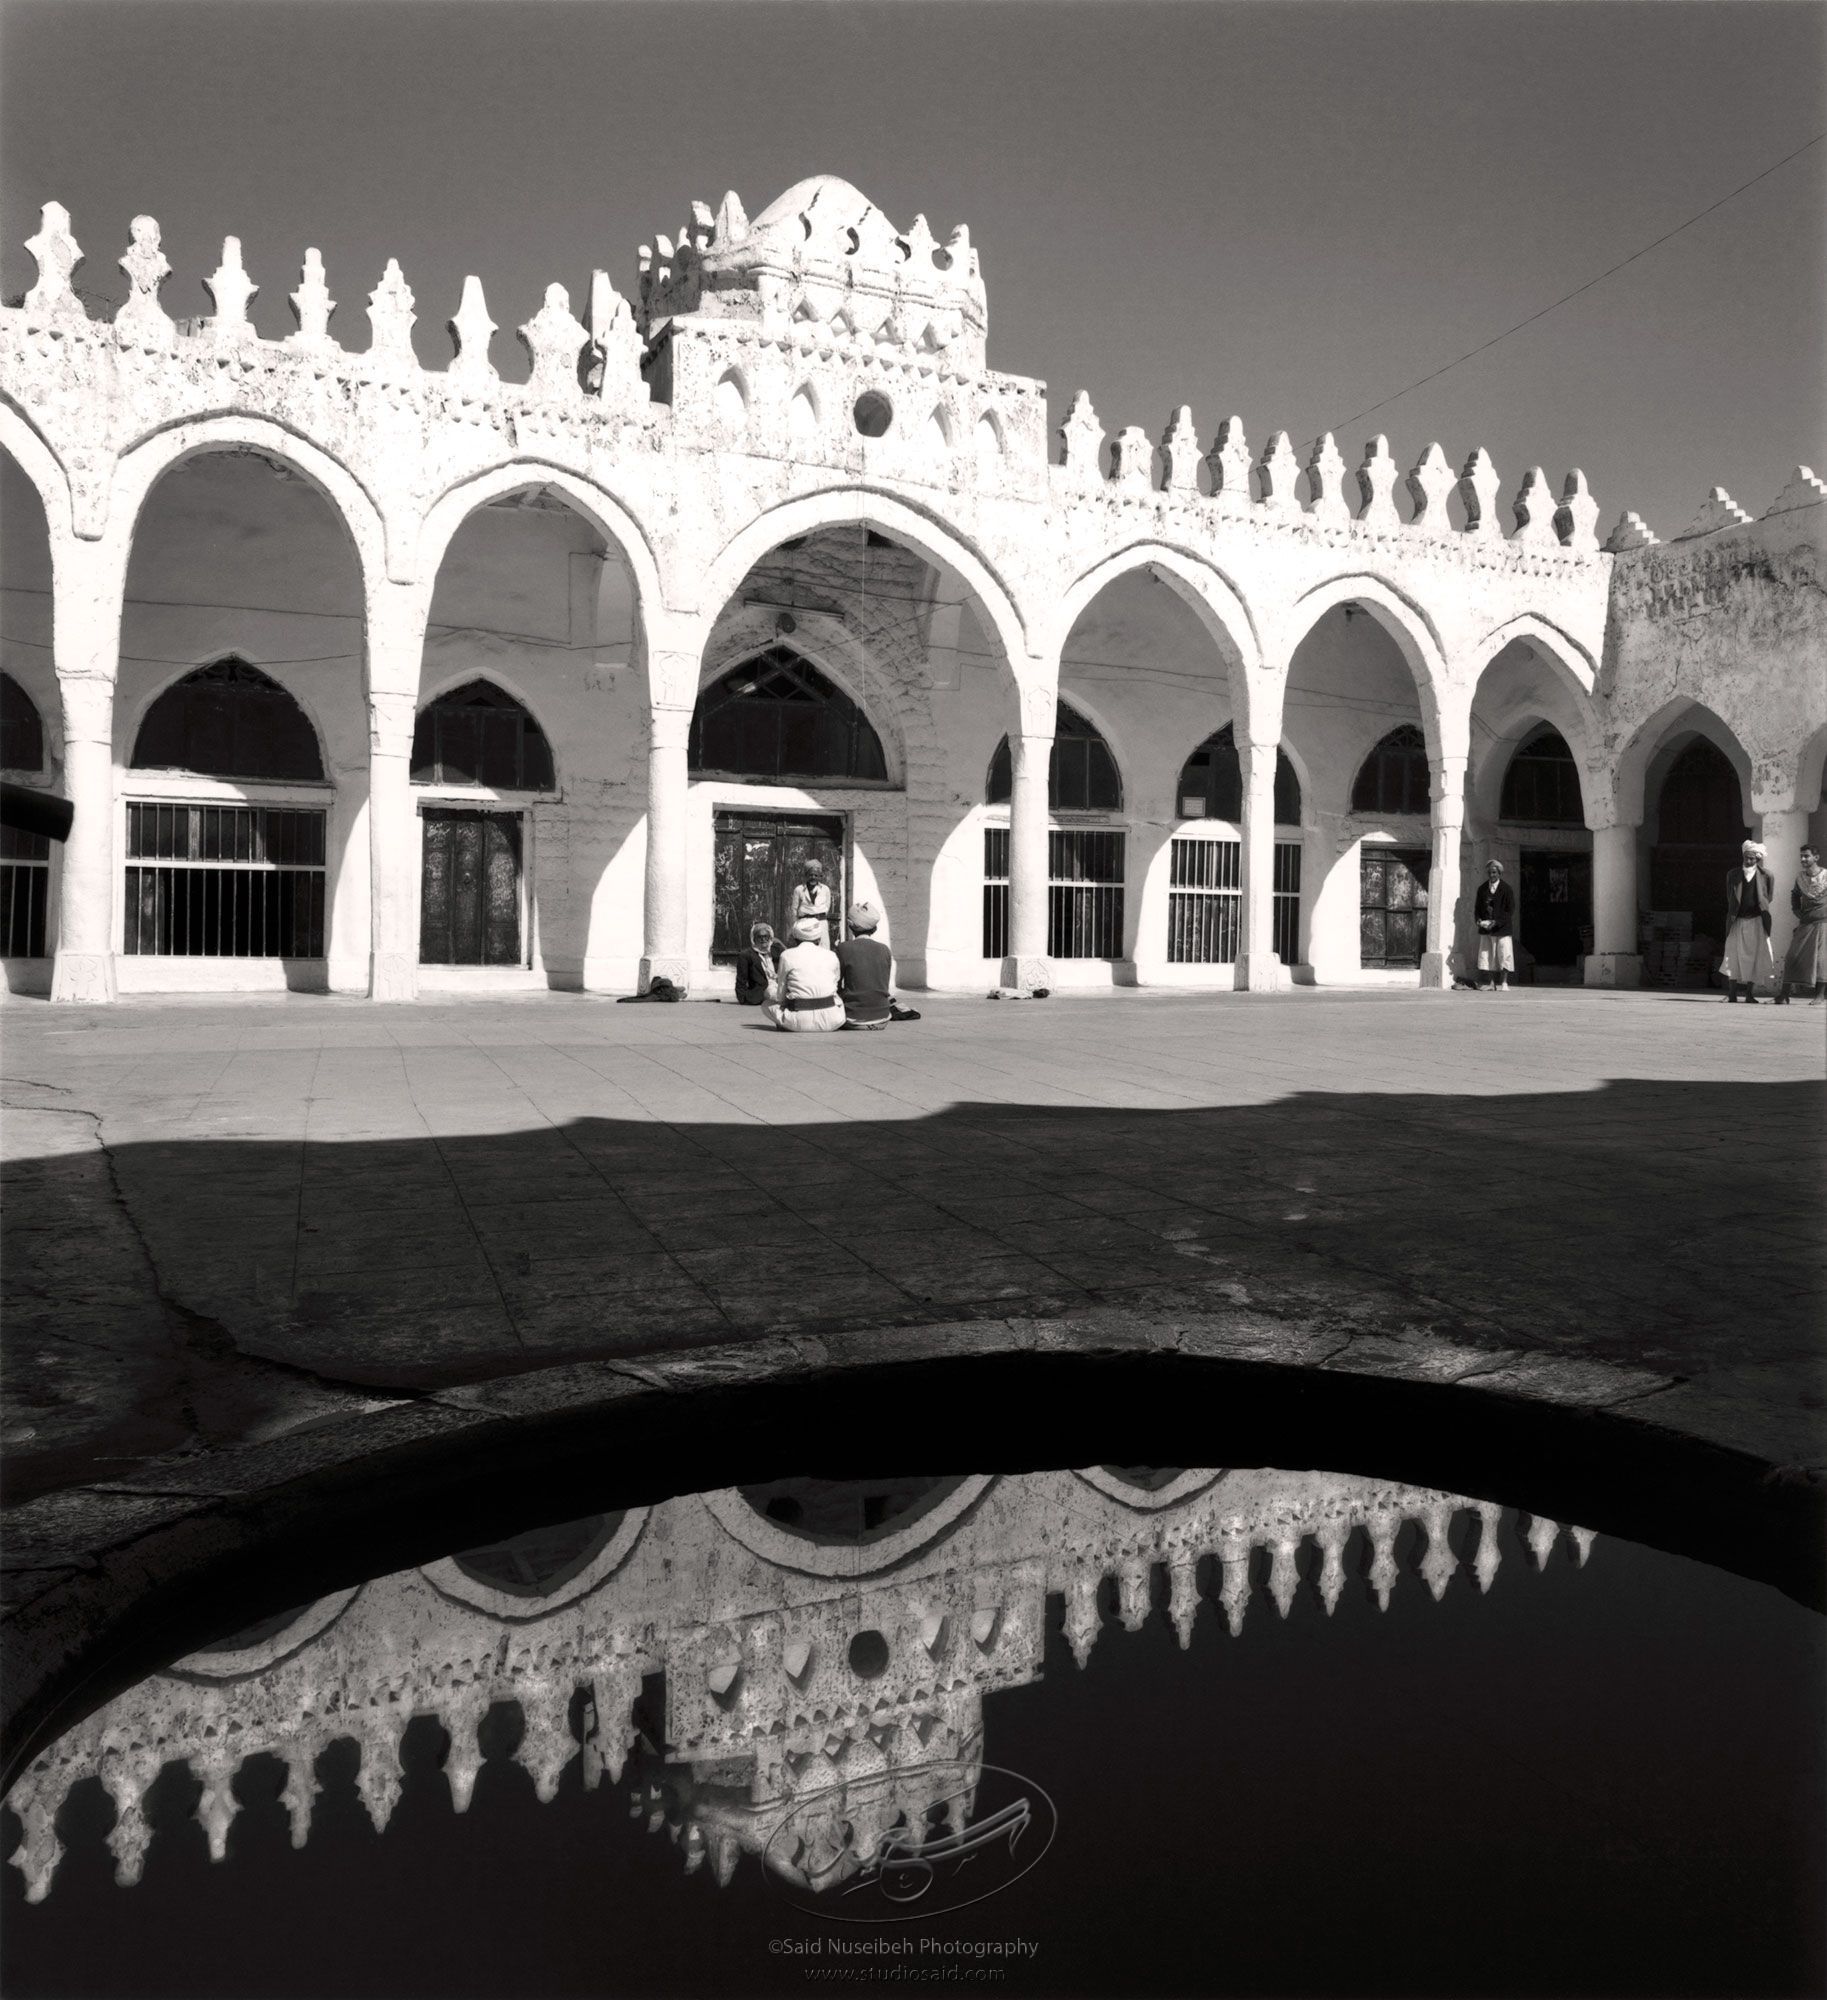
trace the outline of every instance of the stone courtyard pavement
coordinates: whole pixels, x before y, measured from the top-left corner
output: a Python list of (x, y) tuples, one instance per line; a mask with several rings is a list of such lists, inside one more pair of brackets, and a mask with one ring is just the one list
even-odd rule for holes
[(1114, 1327), (1180, 1347), (1509, 1390), (1563, 1404), (1634, 1405), (1682, 1431), (1818, 1477), (1822, 1452), (1824, 1015), (1815, 1009), (1727, 1009), (1711, 997), (1523, 990), (1504, 995), (1306, 992), (1275, 996), (1122, 995), (1016, 1003), (920, 996), (925, 1020), (878, 1036), (782, 1037), (733, 1004), (629, 1007), (561, 993), (392, 1008), (311, 996), (5, 1008), (5, 1473), (9, 1504), (112, 1480), (446, 1391), (594, 1361), (638, 1370), (655, 1355), (800, 1335), (854, 1358), (893, 1329), (947, 1327), (966, 1345), (1023, 1325)]

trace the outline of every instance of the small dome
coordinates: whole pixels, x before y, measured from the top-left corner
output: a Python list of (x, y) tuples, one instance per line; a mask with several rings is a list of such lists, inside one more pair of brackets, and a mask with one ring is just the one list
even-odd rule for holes
[(813, 226), (853, 226), (876, 205), (851, 184), (838, 176), (816, 174), (791, 186), (753, 220), (752, 227), (757, 232), (797, 218)]

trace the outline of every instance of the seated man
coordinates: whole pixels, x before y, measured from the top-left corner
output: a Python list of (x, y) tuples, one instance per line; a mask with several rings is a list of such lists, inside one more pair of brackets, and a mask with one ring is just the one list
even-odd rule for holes
[(867, 903), (857, 903), (846, 913), (850, 937), (835, 950), (841, 969), (839, 988), (845, 1011), (844, 1027), (854, 1029), (882, 1029), (892, 1022), (892, 956), (888, 947), (874, 936), (881, 920), (878, 912)]
[(741, 1005), (758, 1006), (775, 995), (776, 967), (776, 949), (772, 926), (765, 923), (757, 923), (751, 926), (749, 947), (742, 955), (736, 969), (736, 998)]
[(763, 1015), (779, 1029), (796, 1032), (839, 1031), (845, 1024), (844, 1003), (838, 998), (839, 962), (836, 954), (821, 942), (825, 927), (820, 919), (806, 918), (794, 923), (787, 946), (778, 962), (778, 1001), (763, 1001)]

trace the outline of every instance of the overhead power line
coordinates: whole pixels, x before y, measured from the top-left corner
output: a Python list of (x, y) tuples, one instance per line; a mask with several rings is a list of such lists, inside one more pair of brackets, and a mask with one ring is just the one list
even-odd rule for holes
[(1381, 410), (1527, 328), (1656, 249), (1773, 174), (1827, 138), (1827, 133), (1816, 135), (1778, 161), (1588, 281), (1509, 328), (1380, 401), (1329, 427), (1335, 433)]

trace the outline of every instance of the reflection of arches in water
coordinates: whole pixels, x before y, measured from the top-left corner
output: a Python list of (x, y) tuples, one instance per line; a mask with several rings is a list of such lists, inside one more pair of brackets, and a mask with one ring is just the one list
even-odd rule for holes
[(534, 1530), (460, 1553), (449, 1559), (469, 1579), (512, 1596), (531, 1599), (546, 1598), (580, 1575), (621, 1526), (626, 1516), (618, 1511)]
[(863, 1544), (911, 1526), (961, 1483), (958, 1478), (911, 1475), (894, 1480), (827, 1480), (804, 1478), (741, 1486), (738, 1490), (751, 1507), (776, 1526), (815, 1542)]

